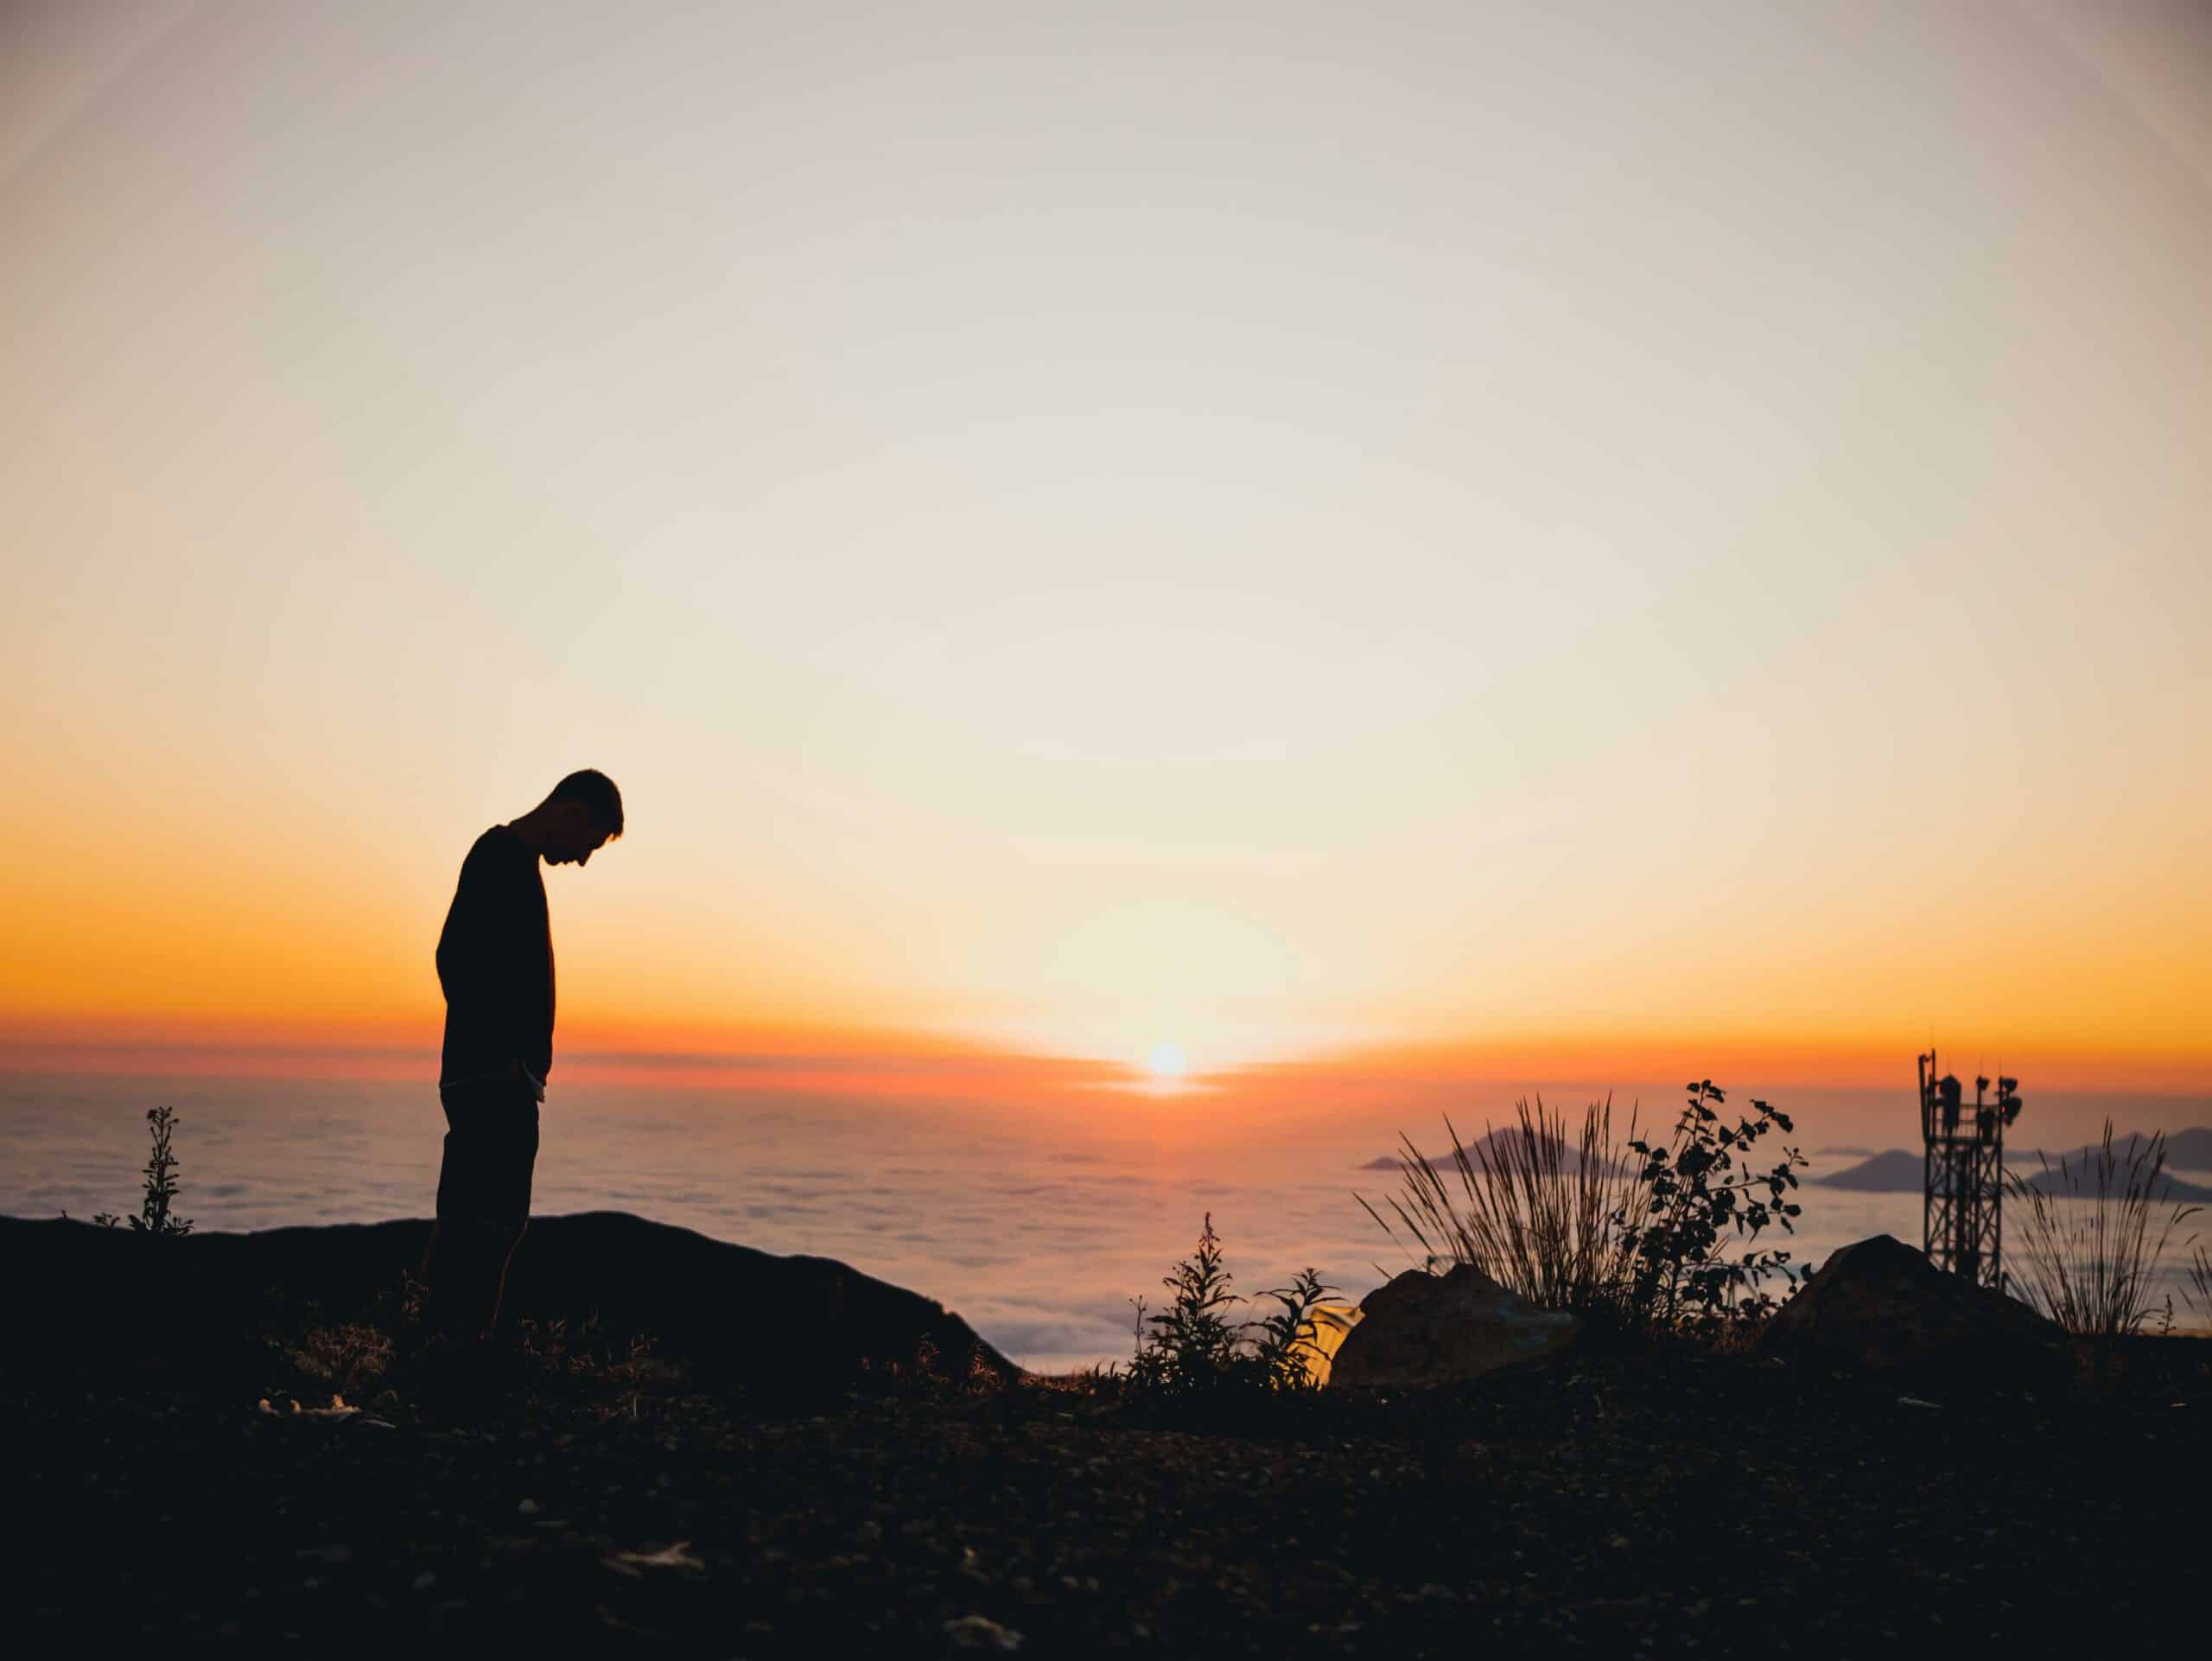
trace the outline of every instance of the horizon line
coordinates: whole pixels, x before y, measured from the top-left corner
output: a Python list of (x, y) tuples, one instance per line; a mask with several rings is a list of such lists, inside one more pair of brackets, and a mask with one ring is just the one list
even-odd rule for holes
[[(658, 1074), (702, 1084), (722, 1073), (758, 1084), (859, 1077), (952, 1079), (981, 1072), (1076, 1085), (1143, 1080), (1144, 1069), (1122, 1060), (939, 1039), (925, 1048), (912, 1041), (883, 1042), (884, 1034), (847, 1034), (842, 1045), (824, 1033), (817, 1042), (755, 1047), (593, 1045), (559, 1054), (557, 1077), (614, 1075), (641, 1083)], [(436, 1043), (59, 1036), (0, 1034), (0, 1074), (145, 1076), (170, 1071), (196, 1077), (435, 1079), (439, 1053)], [(1679, 1041), (1636, 1058), (1634, 1044), (1592, 1042), (1593, 1060), (1614, 1062), (1605, 1077), (1586, 1062), (1562, 1071), (1556, 1039), (1515, 1046), (1473, 1044), (1345, 1049), (1340, 1053), (1193, 1070), (1188, 1082), (1222, 1085), (1302, 1076), (1470, 1081), (1536, 1091), (1672, 1087), (1680, 1069)], [(2049, 1084), (2029, 1083), (2035, 1093), (2073, 1098), (2101, 1094), (2212, 1099), (2212, 1079), (2176, 1079), (2170, 1075), (2197, 1071), (2191, 1058), (2053, 1056)], [(1772, 1069), (1771, 1082), (1802, 1089), (1857, 1091), (1884, 1088), (1889, 1073), (1866, 1046), (1775, 1045), (1757, 1045)], [(2108, 1071), (2117, 1075), (2102, 1083), (2089, 1075)], [(1519, 1064), (1501, 1051), (1520, 1050)], [(1732, 1047), (1717, 1040), (1707, 1050)]]

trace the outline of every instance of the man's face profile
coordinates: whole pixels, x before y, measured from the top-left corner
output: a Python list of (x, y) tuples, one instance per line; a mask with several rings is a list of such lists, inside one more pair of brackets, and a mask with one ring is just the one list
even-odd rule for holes
[(588, 805), (579, 802), (564, 802), (556, 805), (556, 835), (544, 850), (545, 862), (552, 866), (573, 862), (581, 868), (587, 864), (590, 856), (610, 839), (611, 830), (596, 818)]

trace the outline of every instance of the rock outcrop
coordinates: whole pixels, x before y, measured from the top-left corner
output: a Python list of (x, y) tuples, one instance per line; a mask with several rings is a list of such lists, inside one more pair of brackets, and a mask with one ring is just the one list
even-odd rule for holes
[[(649, 1334), (657, 1353), (685, 1360), (702, 1380), (781, 1386), (828, 1385), (867, 1368), (927, 1360), (956, 1376), (977, 1368), (1007, 1378), (1020, 1371), (939, 1303), (824, 1257), (779, 1257), (619, 1212), (534, 1218), (512, 1265), (503, 1313), (510, 1320), (596, 1320), (610, 1340)], [(0, 1257), (8, 1263), (17, 1308), (0, 1329), (0, 1361), (21, 1344), (95, 1365), (122, 1363), (181, 1373), (257, 1366), (271, 1313), (312, 1305), (322, 1323), (391, 1316), (393, 1295), (422, 1257), (430, 1225), (423, 1219), (156, 1239), (75, 1222), (0, 1219)]]
[(1939, 1270), (1919, 1251), (1885, 1234), (1840, 1248), (1768, 1322), (1758, 1341), (1762, 1352), (1789, 1362), (1886, 1379), (2012, 1389), (2049, 1384), (2063, 1378), (2071, 1361), (2063, 1333), (2055, 1323), (2005, 1294)]
[(1582, 1328), (1579, 1316), (1535, 1308), (1471, 1266), (1461, 1265), (1440, 1276), (1416, 1270), (1401, 1274), (1363, 1300), (1361, 1317), (1335, 1354), (1329, 1378), (1332, 1386), (1431, 1386), (1457, 1382), (1554, 1353), (1573, 1341)]

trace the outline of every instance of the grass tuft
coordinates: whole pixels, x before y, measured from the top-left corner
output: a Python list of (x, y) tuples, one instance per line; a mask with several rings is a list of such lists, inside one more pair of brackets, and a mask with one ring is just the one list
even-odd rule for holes
[(2201, 1316), (2212, 1321), (2212, 1258), (2202, 1246), (2193, 1248), (2185, 1272), (2187, 1284), (2183, 1293), (2184, 1301)]
[(1572, 1135), (1567, 1115), (1547, 1108), (1540, 1094), (1532, 1108), (1526, 1098), (1516, 1103), (1516, 1123), (1500, 1133), (1490, 1130), (1470, 1147), (1446, 1118), (1454, 1144), (1450, 1164), (1441, 1170), (1402, 1134), (1401, 1193), (1386, 1200), (1397, 1228), (1363, 1196), (1355, 1196), (1387, 1235), (1404, 1247), (1399, 1229), (1419, 1248), (1418, 1265), (1432, 1271), (1451, 1264), (1471, 1264), (1511, 1291), (1541, 1308), (1579, 1312), (1625, 1309), (1635, 1280), (1634, 1233), (1645, 1224), (1651, 1191), (1638, 1181), (1627, 1144), (1637, 1136), (1633, 1111), (1625, 1140), (1613, 1136), (1611, 1099), (1589, 1104)]
[(2038, 1153), (2043, 1176), (2031, 1181), (2007, 1171), (2005, 1184), (2016, 1206), (2026, 1208), (2012, 1282), (2027, 1301), (2075, 1337), (2106, 1339), (2138, 1334), (2161, 1306), (2152, 1295), (2152, 1280), (2177, 1230), (2198, 1207), (2168, 1204), (2171, 1184), (2164, 1180), (2166, 1146), (2163, 1131), (2115, 1149), (2111, 1120), (2106, 1120), (2101, 1143), (2056, 1165)]

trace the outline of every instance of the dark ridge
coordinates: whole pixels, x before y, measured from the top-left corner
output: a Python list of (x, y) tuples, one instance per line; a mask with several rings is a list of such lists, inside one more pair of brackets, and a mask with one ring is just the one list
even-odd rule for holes
[(1919, 1193), (1924, 1184), (1924, 1165), (1923, 1155), (1894, 1149), (1877, 1155), (1856, 1165), (1828, 1175), (1810, 1177), (1806, 1181), (1828, 1187), (1859, 1192)]
[[(1805, 1179), (1823, 1186), (1859, 1192), (1919, 1193), (1924, 1184), (1923, 1155), (1905, 1149), (1890, 1149), (1838, 1173)], [(2093, 1145), (2059, 1155), (2007, 1150), (2006, 1168), (2038, 1193), (2066, 1192), (2068, 1187), (2056, 1175), (2061, 1157), (2078, 1173), (2086, 1157), (2101, 1153), (2099, 1146)], [(2212, 1188), (2166, 1174), (2159, 1180), (2158, 1200), (2190, 1203), (2212, 1200)], [(2168, 1170), (2183, 1162), (2171, 1151), (2177, 1142), (2193, 1151), (2201, 1145), (2212, 1150), (2212, 1131), (2200, 1128), (2179, 1133), (2169, 1140)], [(2146, 1139), (2137, 1134), (2114, 1140), (2114, 1154), (2124, 1164)], [(2044, 1158), (2050, 1162), (2048, 1173), (2042, 1168)]]
[[(2165, 1142), (2167, 1169), (2212, 1169), (2212, 1128), (2199, 1126), (2169, 1133)], [(2091, 1143), (2063, 1152), (2043, 1150), (2043, 1155), (2055, 1167), (2062, 1158), (2077, 1167), (2085, 1157), (2101, 1154), (2101, 1143)], [(2140, 1131), (2113, 1138), (2115, 1157), (2123, 1163), (2135, 1157), (2139, 1148), (2150, 1139)], [(2196, 1190), (2196, 1197), (2204, 1197), (2206, 1190)], [(2032, 1162), (2037, 1155), (2031, 1152), (2027, 1157)]]
[[(1010, 1378), (1020, 1371), (938, 1303), (826, 1257), (776, 1256), (615, 1211), (533, 1219), (510, 1274), (505, 1313), (512, 1320), (598, 1321), (615, 1340), (648, 1334), (658, 1350), (684, 1358), (702, 1378), (737, 1382), (831, 1381), (869, 1366), (907, 1363), (926, 1347), (944, 1364), (968, 1364)], [(0, 1353), (67, 1354), (88, 1365), (118, 1355), (167, 1357), (173, 1365), (209, 1366), (257, 1359), (270, 1301), (313, 1298), (325, 1321), (366, 1319), (420, 1261), (430, 1225), (423, 1219), (232, 1233), (207, 1232), (162, 1242), (79, 1222), (0, 1219), (0, 1236), (21, 1318), (0, 1325)]]
[(2168, 1165), (2198, 1170), (2212, 1170), (2212, 1127), (2196, 1126), (2174, 1133), (2169, 1136), (2167, 1144)]
[[(1486, 1150), (1494, 1164), (1500, 1159), (1502, 1144), (1518, 1143), (1522, 1135), (1516, 1125), (1491, 1130), (1487, 1134), (1463, 1144), (1471, 1163), (1478, 1163), (1478, 1152)], [(1552, 1137), (1542, 1139), (1558, 1146), (1561, 1168), (1571, 1174), (1580, 1170), (1580, 1155), (1579, 1141)], [(1363, 1170), (1394, 1173), (1402, 1168), (1402, 1153), (1380, 1156), (1357, 1168)], [(1440, 1173), (1449, 1174), (1456, 1168), (1452, 1150), (1446, 1149), (1438, 1154), (1421, 1156)]]
[[(2075, 1179), (2070, 1184), (2060, 1176), (2056, 1160), (2048, 1172), (2038, 1164), (2023, 1167), (2018, 1161), (2008, 1159), (2008, 1168), (2016, 1175), (2022, 1177), (2030, 1189), (2044, 1194), (2082, 1193), (2088, 1187), (2080, 1173), (2078, 1161), (2069, 1155), (2075, 1168)], [(2212, 1188), (2162, 1174), (2150, 1195), (2155, 1203), (2180, 1202), (2196, 1203), (2212, 1200)]]

